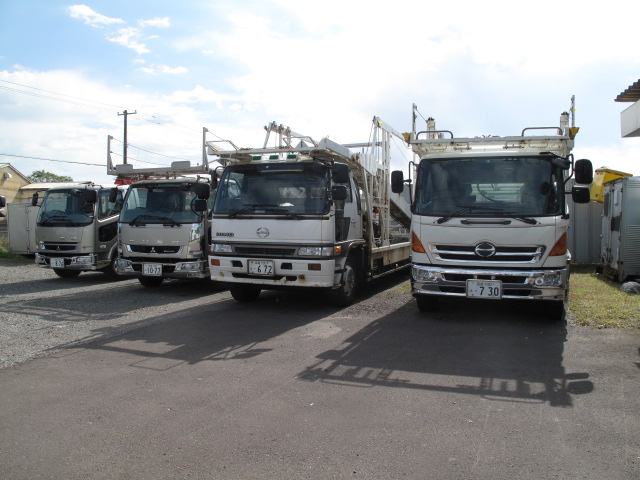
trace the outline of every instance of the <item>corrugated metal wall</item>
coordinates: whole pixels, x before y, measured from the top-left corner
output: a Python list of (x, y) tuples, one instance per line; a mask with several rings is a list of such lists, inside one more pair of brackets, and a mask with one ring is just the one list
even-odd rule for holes
[[(570, 217), (570, 224), (568, 234), (568, 246), (571, 253), (573, 263), (600, 263), (603, 204), (598, 202), (592, 201), (586, 204), (574, 204), (571, 199), (571, 195), (567, 195), (567, 200), (569, 205)], [(574, 183), (573, 179), (566, 185), (569, 192)]]

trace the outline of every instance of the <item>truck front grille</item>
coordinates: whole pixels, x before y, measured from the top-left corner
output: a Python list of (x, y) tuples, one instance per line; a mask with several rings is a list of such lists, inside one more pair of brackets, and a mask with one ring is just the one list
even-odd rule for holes
[(155, 254), (175, 254), (180, 252), (181, 248), (180, 246), (157, 246), (135, 245), (129, 245), (128, 247), (130, 252), (134, 253)]
[(235, 253), (239, 255), (271, 257), (275, 258), (282, 257), (289, 257), (295, 255), (296, 252), (296, 248), (273, 246), (235, 246)]
[(544, 251), (544, 246), (495, 246), (495, 254), (488, 256), (481, 256), (477, 254), (475, 246), (437, 244), (431, 246), (431, 251), (437, 260), (461, 262), (485, 263), (489, 264), (496, 263), (535, 263), (539, 261)]
[(77, 243), (73, 242), (59, 242), (53, 243), (49, 242), (45, 242), (43, 247), (47, 250), (52, 251), (57, 251), (64, 252), (73, 251), (77, 249)]

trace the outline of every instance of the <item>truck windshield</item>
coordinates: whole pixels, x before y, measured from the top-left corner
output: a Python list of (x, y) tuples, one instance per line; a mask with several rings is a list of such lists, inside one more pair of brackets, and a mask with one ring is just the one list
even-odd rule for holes
[(40, 207), (37, 218), (37, 226), (84, 226), (93, 223), (93, 217), (82, 212), (82, 208), (86, 203), (85, 189), (70, 188), (63, 190), (51, 190), (47, 191)]
[(312, 163), (289, 163), (273, 164), (250, 164), (229, 166), (225, 169), (218, 188), (214, 209), (214, 213), (232, 216), (247, 215), (316, 215), (328, 212), (327, 191), (328, 175), (320, 169), (314, 169)]
[(184, 189), (184, 184), (155, 184), (130, 185), (126, 195), (120, 218), (120, 223), (141, 224), (166, 224), (177, 225), (185, 223), (200, 223), (201, 217), (193, 208), (193, 204), (197, 197), (193, 191), (193, 184), (189, 190)]
[(414, 208), (416, 214), (440, 216), (519, 217), (550, 216), (563, 214), (565, 206), (563, 191), (563, 173), (561, 169), (552, 165), (549, 157), (497, 156), (448, 159), (423, 159), (420, 163), (418, 174)]

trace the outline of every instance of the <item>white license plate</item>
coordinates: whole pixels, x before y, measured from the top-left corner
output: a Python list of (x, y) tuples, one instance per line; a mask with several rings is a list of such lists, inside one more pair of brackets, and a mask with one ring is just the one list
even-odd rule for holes
[(51, 258), (50, 263), (51, 268), (53, 268), (64, 269), (65, 265), (64, 258)]
[(498, 280), (477, 280), (467, 280), (466, 290), (467, 292), (467, 297), (494, 299), (501, 299), (502, 291), (502, 282)]
[(158, 264), (144, 263), (143, 266), (143, 275), (148, 276), (161, 276), (162, 274), (162, 264)]
[(248, 266), (249, 274), (260, 275), (274, 275), (274, 266), (273, 261), (267, 260), (248, 260)]

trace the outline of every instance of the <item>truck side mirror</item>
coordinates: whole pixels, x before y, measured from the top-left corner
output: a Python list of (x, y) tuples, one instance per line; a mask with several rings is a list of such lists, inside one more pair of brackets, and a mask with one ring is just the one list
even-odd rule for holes
[[(1, 209), (5, 208), (6, 204), (6, 197), (0, 195), (0, 209)], [(0, 210), (0, 217), (5, 217), (5, 216), (4, 212), (1, 212)]]
[(194, 210), (197, 212), (205, 212), (207, 209), (207, 201), (208, 200), (199, 198), (194, 201)]
[(393, 193), (402, 193), (404, 189), (404, 177), (402, 171), (391, 171), (391, 187)]
[(586, 185), (593, 183), (593, 169), (591, 161), (586, 159), (576, 160), (574, 168), (575, 176), (576, 183)]
[(39, 196), (37, 192), (32, 195), (31, 203), (33, 207), (38, 205)]
[(89, 204), (95, 204), (97, 201), (97, 191), (95, 190), (86, 190), (85, 193), (85, 202)]
[(345, 200), (347, 199), (347, 190), (346, 186), (342, 185), (333, 185), (331, 191), (332, 200), (336, 201)]
[(334, 182), (342, 184), (349, 182), (349, 169), (348, 165), (344, 164), (334, 164), (332, 168), (332, 177)]
[(115, 203), (117, 199), (118, 191), (118, 189), (116, 188), (111, 188), (109, 192), (109, 202), (111, 203)]
[(94, 213), (94, 207), (95, 203), (86, 203), (81, 206), (81, 212), (86, 215), (90, 215)]
[(590, 188), (583, 186), (573, 186), (571, 191), (572, 199), (574, 203), (581, 203), (579, 204), (589, 203), (590, 199)]
[(199, 183), (195, 184), (194, 190), (198, 198), (198, 199), (207, 200), (210, 196), (211, 190), (210, 192), (210, 187), (208, 184), (204, 183)]

